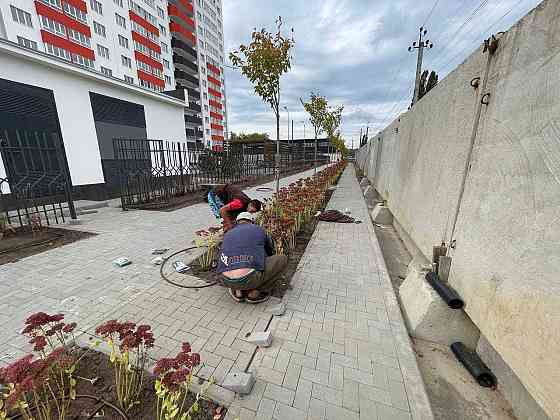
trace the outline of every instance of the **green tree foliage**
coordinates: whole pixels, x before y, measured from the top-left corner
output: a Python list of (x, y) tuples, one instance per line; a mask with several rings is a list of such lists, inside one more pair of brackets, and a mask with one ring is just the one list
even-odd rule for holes
[(233, 143), (258, 143), (262, 142), (271, 141), (267, 133), (241, 133), (237, 134), (232, 132), (231, 134), (230, 141)]
[(237, 51), (230, 53), (229, 57), (233, 65), (241, 70), (242, 74), (247, 77), (253, 85), (255, 93), (261, 97), (272, 109), (277, 119), (277, 135), (279, 140), (279, 129), (280, 77), (291, 69), (291, 61), (290, 50), (294, 46), (293, 29), (291, 38), (282, 35), (282, 20), (280, 16), (277, 20), (277, 32), (273, 34), (264, 29), (253, 31), (251, 42), (246, 45), (242, 44)]
[(327, 113), (323, 124), (323, 128), (328, 137), (330, 141), (338, 150), (342, 152), (342, 151), (339, 147), (341, 144), (344, 145), (344, 141), (340, 142), (340, 133), (337, 131), (340, 126), (342, 118), (342, 113), (344, 109), (344, 106), (340, 106), (335, 108), (328, 106), (327, 109)]
[(344, 140), (340, 132), (336, 132), (330, 139), (331, 142), (337, 150), (341, 153), (343, 157), (347, 156), (349, 152), (347, 148)]
[(437, 85), (438, 81), (438, 74), (434, 71), (428, 72), (430, 71), (426, 70), (421, 75), (419, 95), (419, 99), (425, 95), (433, 88)]
[(328, 104), (326, 98), (319, 95), (311, 91), (309, 102), (304, 102), (301, 98), (300, 100), (305, 110), (309, 115), (310, 122), (314, 129), (315, 139), (325, 130), (325, 122), (327, 118), (328, 112)]

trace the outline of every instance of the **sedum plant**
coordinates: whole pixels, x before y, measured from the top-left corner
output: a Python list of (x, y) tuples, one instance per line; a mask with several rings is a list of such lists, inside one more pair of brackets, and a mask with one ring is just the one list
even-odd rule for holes
[(96, 328), (96, 333), (104, 339), (111, 348), (110, 361), (114, 365), (114, 370), (117, 399), (122, 409), (126, 412), (139, 403), (139, 396), (143, 386), (144, 373), (148, 360), (148, 350), (153, 347), (154, 338), (149, 325), (140, 325), (130, 322), (120, 322), (116, 320), (110, 320)]
[(157, 378), (155, 385), (155, 389), (157, 397), (157, 420), (191, 420), (193, 414), (197, 413), (200, 409), (200, 401), (205, 398), (205, 394), (212, 381), (208, 382), (206, 386), (201, 392), (196, 394), (195, 402), (191, 405), (186, 404), (187, 399), (193, 379), (193, 369), (200, 364), (200, 354), (191, 352), (191, 347), (189, 343), (183, 343), (181, 350), (175, 358), (163, 358), (158, 360), (154, 368), (154, 374)]

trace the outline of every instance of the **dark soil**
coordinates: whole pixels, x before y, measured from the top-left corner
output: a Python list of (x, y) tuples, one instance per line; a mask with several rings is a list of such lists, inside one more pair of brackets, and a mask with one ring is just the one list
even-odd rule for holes
[[(114, 386), (114, 371), (107, 355), (90, 350), (80, 349), (79, 354), (87, 353), (81, 360), (74, 376), (93, 380), (98, 377), (94, 384), (84, 379), (78, 379), (77, 388), (77, 395), (89, 395), (98, 397), (118, 407)], [(140, 397), (140, 404), (132, 409), (128, 414), (128, 420), (156, 420), (156, 404), (157, 400), (154, 390), (154, 383), (155, 379), (150, 373), (146, 372), (144, 387)], [(72, 404), (71, 413), (67, 418), (71, 420), (94, 418), (101, 418), (105, 420), (123, 420), (122, 416), (108, 405), (103, 408), (104, 416), (88, 417), (93, 415), (98, 404), (94, 399), (79, 398)], [(210, 401), (201, 401), (199, 412), (191, 415), (193, 420), (203, 420), (224, 419), (226, 408), (220, 407), (220, 416), (215, 416), (219, 406)], [(195, 400), (195, 395), (189, 395), (185, 405), (190, 407)]]
[(11, 232), (0, 241), (0, 265), (15, 262), (20, 259), (71, 243), (96, 235), (92, 233), (58, 228), (48, 227), (42, 228), (40, 231), (32, 232), (30, 227), (18, 227), (15, 232)]
[[(184, 195), (173, 197), (169, 202), (161, 203), (152, 203), (134, 206), (134, 208), (145, 210), (150, 210), (168, 212), (191, 206), (192, 205), (204, 202), (204, 195), (203, 191), (196, 191), (194, 192), (190, 192)], [(232, 184), (244, 188), (248, 188), (268, 183), (274, 181), (274, 175), (268, 175), (246, 179)], [(308, 168), (301, 168), (281, 173), (282, 178), (290, 175), (310, 169), (312, 166)]]

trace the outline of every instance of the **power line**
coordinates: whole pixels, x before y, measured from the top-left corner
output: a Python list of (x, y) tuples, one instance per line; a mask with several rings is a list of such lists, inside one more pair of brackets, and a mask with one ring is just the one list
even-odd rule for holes
[[(469, 23), (473, 21), (478, 14), (482, 11), (487, 4), (488, 4), (489, 0), (482, 0), (478, 5), (467, 17), (458, 27), (453, 34), (453, 35), (445, 40), (446, 44), (450, 44), (462, 31)], [(438, 60), (441, 61), (440, 59), (443, 57), (446, 50), (444, 48), (434, 58), (432, 62), (434, 67), (438, 62)], [(498, 0), (498, 5), (501, 1), (503, 0)]]
[(425, 20), (422, 26), (426, 26), (427, 23), (431, 17), (437, 6), (438, 5), (440, 0), (436, 0), (433, 6)]
[[(487, 28), (483, 31), (479, 33), (478, 38), (483, 35), (489, 33), (487, 32), (500, 22), (512, 12), (518, 6), (526, 0), (519, 0), (516, 4), (511, 7), (508, 11), (495, 21)], [(469, 45), (462, 50), (452, 58), (445, 63), (441, 68), (442, 71), (447, 68), (451, 64), (462, 54), (469, 48), (472, 47)]]

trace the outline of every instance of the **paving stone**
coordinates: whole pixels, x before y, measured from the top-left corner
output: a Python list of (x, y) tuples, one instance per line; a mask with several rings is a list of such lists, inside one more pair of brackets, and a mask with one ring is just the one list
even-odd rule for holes
[(276, 405), (276, 401), (265, 398), (263, 398), (260, 402), (258, 409), (256, 418), (260, 420), (272, 420)]
[(264, 393), (264, 397), (287, 405), (291, 406), (294, 400), (294, 395), (295, 395), (294, 391), (274, 384), (268, 383)]
[(307, 416), (306, 412), (284, 404), (282, 403), (277, 403), (275, 409), (273, 418), (276, 420), (306, 420)]
[(309, 407), (309, 402), (312, 396), (313, 382), (300, 378), (298, 382), (297, 388), (294, 401), (293, 406), (302, 410), (307, 411)]

